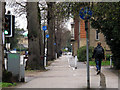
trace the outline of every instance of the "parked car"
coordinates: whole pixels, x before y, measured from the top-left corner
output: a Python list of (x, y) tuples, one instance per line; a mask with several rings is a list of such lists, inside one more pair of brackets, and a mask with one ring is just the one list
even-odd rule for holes
[(68, 52), (67, 55), (72, 55), (72, 52)]

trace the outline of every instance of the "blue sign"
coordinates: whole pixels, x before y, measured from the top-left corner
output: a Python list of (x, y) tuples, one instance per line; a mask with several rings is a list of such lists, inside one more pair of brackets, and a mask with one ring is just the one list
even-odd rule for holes
[(56, 43), (53, 44), (56, 45)]
[(44, 31), (47, 30), (47, 26), (43, 26), (42, 28)]
[(49, 38), (49, 34), (48, 35), (47, 33), (46, 38)]
[(80, 18), (84, 19), (82, 20), (90, 19), (92, 15), (92, 12), (90, 8), (86, 7), (84, 8), (82, 8), (79, 13)]

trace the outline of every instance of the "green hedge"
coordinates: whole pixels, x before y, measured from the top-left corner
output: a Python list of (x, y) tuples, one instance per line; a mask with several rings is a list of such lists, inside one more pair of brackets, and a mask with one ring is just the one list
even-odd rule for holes
[(110, 60), (110, 55), (112, 54), (106, 54), (105, 57), (106, 55), (106, 60)]
[[(77, 50), (77, 53), (78, 61), (82, 62), (86, 61), (86, 46), (84, 46), (82, 47)], [(91, 62), (92, 58), (94, 47), (89, 46), (89, 59)]]

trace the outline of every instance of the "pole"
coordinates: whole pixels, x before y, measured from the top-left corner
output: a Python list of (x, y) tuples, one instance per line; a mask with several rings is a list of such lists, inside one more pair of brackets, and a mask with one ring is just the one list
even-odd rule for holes
[(79, 27), (78, 38), (78, 50), (80, 46), (80, 18), (79, 21)]
[[(0, 38), (0, 82), (2, 82), (2, 65), (4, 64), (3, 61), (3, 47), (2, 38)], [(3, 15), (3, 11), (2, 13), (3, 9), (3, 5), (1, 1), (0, 4), (0, 35), (1, 37), (3, 32), (2, 31), (3, 23), (2, 25)], [(0, 88), (1, 90), (1, 86)]]
[(45, 29), (44, 31), (44, 67), (45, 65)]
[(87, 54), (86, 52), (87, 60), (87, 88), (90, 88), (90, 81), (89, 68), (89, 53), (88, 40), (88, 20), (85, 20), (85, 24), (86, 36), (86, 48)]
[(112, 68), (112, 55), (110, 55), (110, 68)]
[(75, 69), (77, 69), (77, 56), (75, 56)]

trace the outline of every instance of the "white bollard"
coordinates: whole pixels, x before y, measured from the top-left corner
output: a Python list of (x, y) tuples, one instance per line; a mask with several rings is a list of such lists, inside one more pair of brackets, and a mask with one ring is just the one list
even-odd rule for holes
[(57, 53), (55, 55), (57, 60)]
[(69, 58), (68, 56), (68, 62), (70, 68), (70, 63)]
[(77, 56), (75, 56), (75, 69), (77, 69)]
[(44, 67), (46, 67), (46, 55), (44, 58)]
[(112, 68), (112, 55), (110, 55), (110, 68)]
[(7, 69), (7, 58), (4, 58), (5, 68), (6, 71)]

